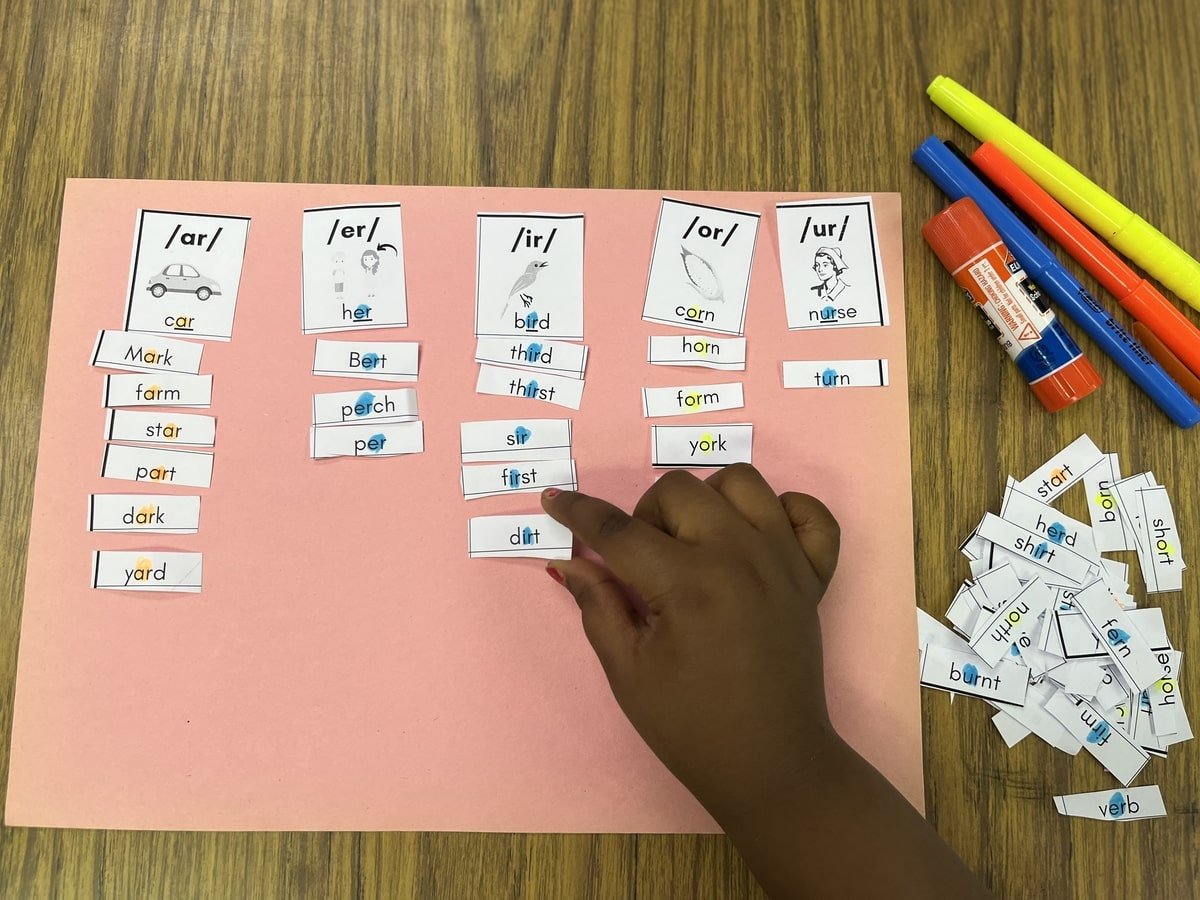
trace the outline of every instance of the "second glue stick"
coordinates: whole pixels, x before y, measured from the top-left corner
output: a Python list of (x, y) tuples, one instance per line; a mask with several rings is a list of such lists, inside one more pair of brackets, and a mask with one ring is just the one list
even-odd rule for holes
[(963, 197), (925, 223), (921, 233), (951, 275), (985, 317), (1000, 343), (1029, 383), (1032, 392), (1049, 412), (1058, 412), (1093, 392), (1103, 383), (1099, 375), (1044, 302), (1041, 296), (974, 201)]

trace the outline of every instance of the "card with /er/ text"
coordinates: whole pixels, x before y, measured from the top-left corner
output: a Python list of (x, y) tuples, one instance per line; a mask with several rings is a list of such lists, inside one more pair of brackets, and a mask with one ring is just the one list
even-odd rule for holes
[(405, 327), (408, 323), (401, 207), (397, 202), (308, 209), (304, 211), (302, 247), (303, 271), (302, 328), (305, 334), (378, 328)]

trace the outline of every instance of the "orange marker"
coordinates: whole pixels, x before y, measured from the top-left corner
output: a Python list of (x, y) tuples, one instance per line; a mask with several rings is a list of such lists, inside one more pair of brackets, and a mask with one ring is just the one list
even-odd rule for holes
[(1200, 330), (1145, 279), (1141, 278), (1104, 243), (991, 143), (983, 143), (971, 156), (971, 160), (1022, 209), (1032, 217), (1073, 258), (1101, 283), (1133, 317), (1152, 333), (1194, 374), (1200, 375)]
[(1195, 399), (1200, 402), (1200, 380), (1144, 325), (1136, 321), (1131, 328), (1137, 339), (1177, 383)]

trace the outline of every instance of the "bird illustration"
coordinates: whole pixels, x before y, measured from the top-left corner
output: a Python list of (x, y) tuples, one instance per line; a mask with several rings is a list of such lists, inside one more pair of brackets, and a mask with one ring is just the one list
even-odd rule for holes
[(681, 245), (681, 256), (684, 269), (690, 284), (702, 298), (708, 301), (724, 302), (723, 290), (719, 279), (713, 267), (704, 259)]
[(518, 277), (511, 288), (502, 313), (502, 318), (507, 316), (514, 297), (519, 297), (523, 304), (524, 308), (531, 308), (534, 299), (527, 291), (535, 282), (540, 269), (549, 266), (547, 261), (534, 260), (528, 264), (523, 274)]

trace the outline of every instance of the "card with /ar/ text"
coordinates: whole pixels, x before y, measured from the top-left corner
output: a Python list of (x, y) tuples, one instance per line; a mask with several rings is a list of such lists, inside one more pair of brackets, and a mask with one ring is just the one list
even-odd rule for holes
[(190, 374), (199, 374), (203, 348), (202, 344), (132, 332), (100, 330), (91, 360), (93, 366), (135, 372), (180, 372)]
[(723, 370), (746, 370), (746, 338), (713, 338), (709, 336), (687, 335), (657, 335), (649, 337), (647, 359), (650, 364), (675, 367), (696, 367)]
[(583, 259), (584, 217), (582, 213), (563, 214), (551, 213), (478, 213), (477, 218), (477, 271), (475, 333), (477, 337), (517, 336), (583, 340)]
[(884, 387), (888, 385), (888, 359), (865, 359), (863, 360), (783, 361), (783, 387), (790, 388)]
[(105, 375), (102, 406), (109, 408), (142, 406), (198, 408), (211, 406), (212, 396), (213, 376), (171, 373)]
[(717, 207), (665, 198), (661, 203), (643, 311), (643, 320), (685, 328), (695, 328), (738, 336), (743, 335), (752, 262), (760, 217), (758, 213)]
[(379, 423), (315, 426), (311, 429), (310, 449), (313, 460), (335, 457), (386, 457), (422, 453), (424, 449), (423, 421), (397, 423)]
[(408, 326), (401, 209), (397, 202), (306, 209), (304, 213), (302, 246), (303, 270), (302, 326), (304, 333), (314, 333)]
[(465, 500), (515, 493), (538, 492), (551, 487), (574, 491), (579, 489), (574, 459), (555, 459), (520, 463), (516, 462), (461, 467), (461, 483)]
[(588, 353), (587, 345), (559, 341), (519, 338), (478, 338), (475, 362), (526, 369), (580, 379), (584, 378)]
[(651, 425), (651, 444), (652, 466), (657, 467), (701, 468), (726, 466), (738, 462), (751, 463), (753, 424), (720, 424), (716, 425)]
[(462, 422), (460, 426), (460, 450), (462, 463), (498, 462), (561, 459), (569, 459), (572, 455), (572, 424), (570, 419), (512, 419)]
[(88, 530), (92, 532), (138, 532), (168, 534), (195, 534), (199, 529), (200, 499), (198, 495), (136, 494), (93, 494), (89, 496)]
[(105, 436), (108, 440), (132, 443), (171, 444), (189, 446), (214, 447), (216, 419), (212, 416), (120, 408), (108, 410)]
[(372, 342), (317, 339), (312, 374), (324, 376), (361, 378), (397, 382), (407, 382), (416, 381), (418, 377), (419, 345), (415, 342)]
[(572, 554), (573, 536), (570, 530), (545, 514), (531, 514), (479, 517), (470, 518), (468, 524), (468, 551), (471, 558), (527, 557), (560, 560), (570, 559)]
[(585, 382), (581, 379), (542, 372), (523, 371), (486, 364), (481, 364), (475, 391), (480, 394), (516, 397), (529, 400), (540, 400), (576, 410), (580, 407)]
[(208, 488), (211, 483), (214, 454), (202, 451), (169, 449), (109, 443), (105, 447), (102, 463), (101, 477), (152, 483), (158, 485), (176, 485)]
[(744, 407), (743, 385), (740, 381), (731, 383), (661, 387), (647, 387), (642, 389), (643, 415), (648, 418), (685, 415), (713, 411), (735, 409)]
[(145, 592), (196, 593), (202, 589), (203, 553), (140, 551), (102, 551), (94, 551), (92, 570), (92, 587), (96, 589)]
[(779, 237), (780, 260), (789, 330), (800, 330), (816, 328), (888, 325), (888, 307), (872, 198), (859, 197), (832, 200), (790, 201), (776, 206)]
[(138, 213), (134, 240), (124, 328), (130, 331), (227, 341), (231, 338), (249, 224), (249, 217), (190, 212), (177, 212), (142, 209)]
[(336, 392), (313, 394), (313, 425), (317, 426), (379, 422), (397, 423), (415, 421), (418, 417), (416, 388)]

